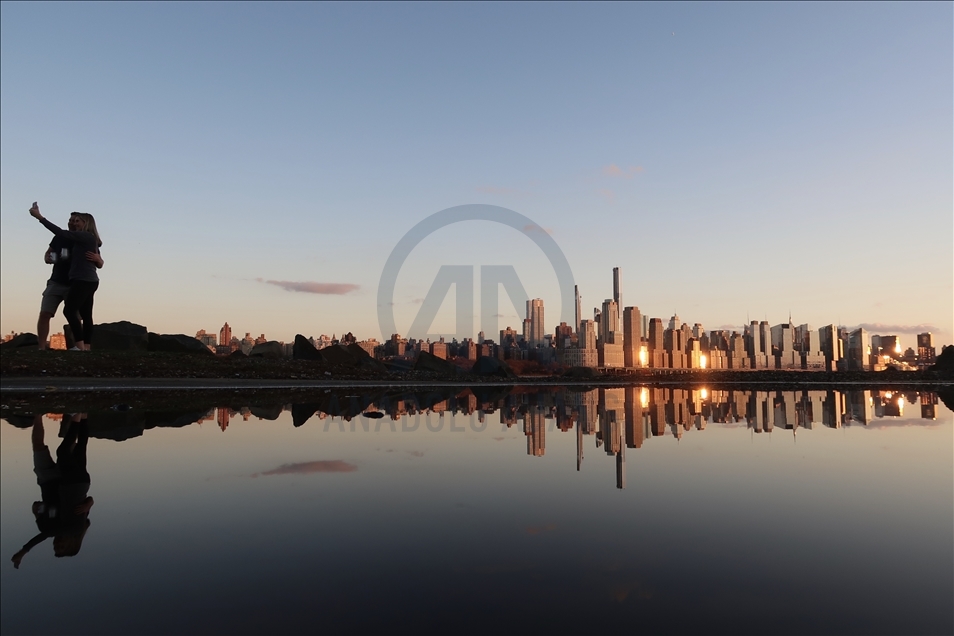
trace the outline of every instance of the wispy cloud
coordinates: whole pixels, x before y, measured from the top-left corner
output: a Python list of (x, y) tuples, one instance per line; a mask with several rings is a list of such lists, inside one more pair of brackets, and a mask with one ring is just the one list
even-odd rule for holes
[(280, 287), (288, 291), (330, 295), (345, 295), (359, 289), (359, 285), (347, 283), (324, 283), (308, 281), (290, 281), (268, 280), (260, 278), (254, 279), (259, 282)]
[(915, 334), (929, 332), (935, 332), (943, 331), (936, 326), (928, 324), (908, 325), (892, 324), (870, 323), (861, 323), (857, 327), (876, 333), (876, 335), (887, 335), (895, 333)]
[(597, 193), (607, 201), (608, 203), (613, 204), (615, 203), (615, 191), (608, 189), (602, 188), (597, 190)]
[(550, 228), (544, 228), (538, 225), (534, 224), (528, 224), (523, 227), (523, 231), (528, 233), (531, 232), (541, 232), (552, 235), (554, 231)]
[(623, 168), (615, 164), (610, 164), (602, 168), (602, 175), (615, 178), (632, 179), (638, 174), (644, 171), (644, 168), (640, 165)]
[(353, 472), (357, 470), (357, 466), (340, 460), (324, 460), (318, 461), (284, 464), (276, 468), (271, 470), (253, 474), (252, 477), (277, 475), (298, 474), (331, 473), (338, 473)]

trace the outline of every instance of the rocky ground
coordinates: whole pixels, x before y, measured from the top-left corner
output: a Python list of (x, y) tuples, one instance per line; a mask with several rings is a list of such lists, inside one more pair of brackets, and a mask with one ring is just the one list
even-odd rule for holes
[[(324, 381), (328, 380), (385, 381), (392, 383), (454, 380), (467, 382), (480, 381), (481, 377), (438, 360), (447, 368), (393, 370), (320, 360), (253, 358), (238, 356), (221, 357), (180, 353), (131, 351), (99, 351), (77, 352), (21, 348), (3, 350), (0, 356), (0, 375), (3, 379), (48, 377), (95, 378), (251, 379)], [(609, 384), (625, 384), (633, 382), (695, 383), (700, 382), (763, 383), (768, 382), (784, 384), (863, 382), (877, 384), (952, 384), (954, 373), (938, 371), (908, 372), (891, 371), (875, 372), (744, 371), (673, 371), (648, 369), (626, 374), (602, 375), (590, 373), (572, 373), (572, 380)], [(561, 371), (550, 375), (521, 375), (507, 380), (516, 384), (530, 382), (558, 383), (569, 379)], [(500, 381), (500, 376), (486, 376), (487, 380)]]

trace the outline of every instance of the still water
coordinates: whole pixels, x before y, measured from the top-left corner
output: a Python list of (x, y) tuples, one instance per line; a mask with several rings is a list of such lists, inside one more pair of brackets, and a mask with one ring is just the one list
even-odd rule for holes
[(109, 411), (80, 416), (51, 412), (33, 418), (5, 404), (1, 429), (2, 633), (310, 633), (314, 632), (813, 633), (954, 633), (954, 416), (933, 393), (877, 391), (722, 391), (643, 388), (538, 391), (520, 387), (476, 395), (468, 389), (321, 394), (297, 404), (243, 403), (239, 394), (226, 405), (146, 413), (120, 404)]

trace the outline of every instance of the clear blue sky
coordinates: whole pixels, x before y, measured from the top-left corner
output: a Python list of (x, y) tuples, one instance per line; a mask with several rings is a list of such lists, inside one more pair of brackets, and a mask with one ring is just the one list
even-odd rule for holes
[[(64, 223), (72, 209), (93, 213), (99, 222), (106, 262), (96, 302), (96, 321), (132, 320), (160, 332), (216, 331), (227, 319), (235, 331), (279, 339), (352, 330), (359, 337), (377, 337), (376, 288), (385, 259), (402, 234), (428, 214), (463, 203), (494, 203), (522, 212), (549, 230), (565, 252), (589, 309), (612, 294), (611, 268), (623, 267), (625, 303), (666, 319), (673, 313), (711, 329), (753, 318), (814, 324), (883, 324), (875, 332), (908, 334), (931, 327), (941, 344), (952, 342), (954, 307), (954, 13), (951, 3), (859, 4), (355, 4), (3, 4), (0, 25), (0, 242), (0, 330), (33, 331), (48, 268), (41, 259), (50, 234), (26, 214), (35, 199), (49, 218)], [(399, 329), (409, 325), (440, 264), (515, 264), (530, 295), (546, 299), (548, 331), (559, 318), (555, 280), (538, 248), (514, 231), (475, 221), (434, 233), (410, 258), (395, 293)], [(358, 285), (346, 295), (289, 291), (267, 280)], [(504, 322), (517, 326), (516, 311), (506, 306)]]

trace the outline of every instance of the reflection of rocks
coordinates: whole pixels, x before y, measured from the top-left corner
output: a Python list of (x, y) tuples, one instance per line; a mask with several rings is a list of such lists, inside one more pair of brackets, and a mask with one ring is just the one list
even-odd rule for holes
[(148, 331), (146, 327), (126, 321), (94, 325), (91, 347), (95, 350), (122, 351), (146, 351), (149, 347)]
[(34, 416), (30, 415), (4, 415), (3, 419), (16, 428), (27, 429), (31, 428), (33, 424)]
[[(954, 411), (954, 387), (949, 386), (939, 389), (936, 393), (944, 405), (950, 410)], [(954, 350), (954, 346), (950, 349)]]
[(318, 411), (321, 405), (317, 403), (302, 403), (300, 404), (292, 404), (291, 409), (291, 413), (294, 427), (300, 427)]
[(280, 404), (275, 405), (261, 406), (250, 406), (249, 411), (252, 415), (261, 419), (273, 421), (278, 419), (283, 410), (283, 406)]
[(284, 348), (282, 344), (277, 341), (267, 341), (253, 346), (248, 357), (253, 358), (280, 359), (284, 357)]
[(452, 363), (437, 357), (431, 353), (421, 350), (414, 365), (414, 371), (428, 371), (446, 375), (457, 375), (461, 373), (461, 369)]
[(1, 344), (0, 345), (0, 349), (6, 352), (22, 348), (32, 348), (34, 349), (38, 347), (38, 339), (36, 335), (31, 333), (22, 333), (15, 336), (10, 340)]
[(88, 413), (88, 424), (91, 437), (116, 441), (122, 441), (136, 437), (141, 436), (145, 430), (156, 428), (177, 428), (187, 426), (197, 421), (205, 415), (207, 411), (191, 410), (152, 410), (148, 411), (136, 409), (128, 410), (111, 410)]
[(201, 355), (214, 355), (210, 349), (196, 338), (182, 334), (157, 334), (149, 331), (148, 336), (148, 351), (155, 352), (186, 353)]
[(296, 334), (293, 347), (293, 359), (300, 360), (323, 360), (322, 356), (319, 350), (312, 345), (310, 341), (300, 334)]
[(509, 378), (513, 378), (517, 376), (506, 363), (493, 357), (485, 356), (480, 356), (476, 361), (471, 370), (475, 374), (481, 376), (493, 376)]

